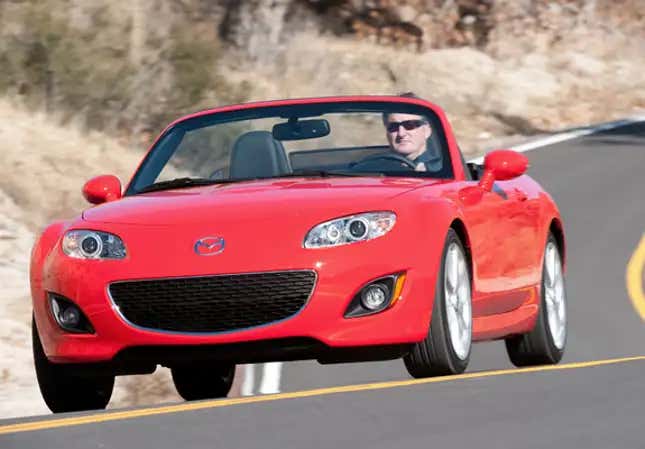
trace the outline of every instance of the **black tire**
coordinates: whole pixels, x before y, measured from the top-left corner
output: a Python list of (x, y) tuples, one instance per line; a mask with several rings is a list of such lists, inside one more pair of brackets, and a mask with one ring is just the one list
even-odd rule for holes
[[(517, 336), (510, 337), (505, 339), (506, 347), (509, 358), (513, 365), (520, 367), (550, 364), (557, 364), (562, 358), (566, 344), (566, 333), (565, 336), (564, 345), (562, 349), (556, 347), (548, 322), (548, 317), (545, 296), (545, 282), (546, 260), (543, 264), (543, 271), (540, 289), (540, 306), (537, 319), (534, 327), (531, 332)], [(554, 244), (558, 250), (558, 254), (561, 261), (562, 255), (562, 251), (553, 235), (549, 234), (545, 248), (545, 251), (550, 242)], [(566, 287), (565, 289), (565, 308), (566, 306)]]
[[(410, 375), (417, 378), (457, 374), (464, 372), (469, 362), (470, 356), (470, 347), (466, 357), (462, 360), (456, 354), (450, 336), (446, 313), (446, 301), (444, 287), (446, 257), (450, 243), (456, 243), (462, 251), (467, 265), (471, 263), (457, 234), (453, 229), (449, 229), (445, 242), (435, 290), (435, 296), (431, 321), (427, 337), (422, 341), (416, 344), (411, 352), (404, 357), (404, 363)], [(468, 278), (470, 282), (470, 272), (468, 268)]]
[(172, 378), (177, 391), (182, 398), (187, 401), (220, 398), (226, 397), (232, 386), (235, 374), (235, 364), (205, 364), (194, 366), (178, 366), (171, 368)]
[(55, 413), (102, 409), (106, 407), (112, 395), (115, 375), (94, 376), (90, 375), (79, 375), (73, 368), (64, 364), (55, 364), (49, 361), (44, 352), (35, 322), (32, 318), (32, 344), (35, 368), (38, 382), (42, 397), (50, 410)]

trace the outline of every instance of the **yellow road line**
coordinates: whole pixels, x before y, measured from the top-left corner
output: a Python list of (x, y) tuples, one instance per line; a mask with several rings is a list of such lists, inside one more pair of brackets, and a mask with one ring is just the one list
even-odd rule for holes
[(66, 427), (166, 414), (216, 408), (241, 404), (245, 404), (328, 395), (332, 394), (396, 388), (416, 385), (447, 382), (460, 380), (529, 373), (576, 369), (639, 361), (645, 361), (645, 356), (630, 357), (555, 365), (481, 372), (441, 377), (354, 385), (326, 388), (270, 395), (205, 401), (117, 412), (104, 412), (99, 414), (46, 420), (0, 426), (0, 435), (4, 434)]
[(645, 321), (645, 293), (643, 290), (643, 275), (645, 268), (645, 235), (644, 233), (635, 251), (627, 264), (626, 277), (627, 292), (635, 309), (643, 321)]

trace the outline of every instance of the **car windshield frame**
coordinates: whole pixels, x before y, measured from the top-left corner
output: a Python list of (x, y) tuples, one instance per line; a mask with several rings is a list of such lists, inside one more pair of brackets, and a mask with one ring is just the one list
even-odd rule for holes
[[(134, 174), (124, 193), (124, 196), (134, 195), (145, 192), (146, 188), (155, 183), (156, 178), (170, 160), (187, 132), (221, 124), (273, 117), (287, 119), (294, 117), (303, 118), (322, 117), (326, 114), (343, 113), (380, 113), (391, 112), (421, 115), (427, 119), (432, 129), (432, 138), (441, 153), (444, 167), (438, 172), (428, 172), (420, 171), (398, 172), (392, 174), (382, 173), (383, 176), (394, 177), (406, 177), (436, 179), (454, 179), (453, 163), (445, 129), (439, 114), (430, 107), (418, 104), (399, 101), (360, 101), (340, 101), (282, 104), (227, 110), (192, 116), (174, 123), (165, 130), (150, 149)], [(228, 182), (253, 180), (258, 178), (250, 179), (233, 179)], [(273, 176), (259, 179), (280, 179), (282, 176)], [(374, 173), (365, 173), (364, 176), (374, 176)]]

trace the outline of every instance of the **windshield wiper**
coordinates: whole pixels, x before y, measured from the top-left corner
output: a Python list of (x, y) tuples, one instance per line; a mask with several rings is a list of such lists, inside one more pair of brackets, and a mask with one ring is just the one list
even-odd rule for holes
[(144, 193), (178, 188), (182, 188), (211, 185), (224, 183), (235, 182), (235, 180), (221, 179), (217, 180), (205, 178), (196, 178), (185, 177), (181, 178), (177, 178), (169, 180), (157, 182), (142, 188), (137, 191), (137, 193)]
[(138, 194), (164, 190), (180, 188), (186, 188), (198, 186), (202, 186), (250, 181), (296, 177), (332, 177), (339, 176), (348, 177), (377, 176), (381, 177), (385, 176), (383, 173), (377, 172), (372, 173), (366, 172), (328, 171), (324, 170), (298, 170), (291, 173), (268, 177), (245, 178), (223, 179), (193, 178), (188, 177), (178, 178), (157, 182), (142, 188), (137, 191)]

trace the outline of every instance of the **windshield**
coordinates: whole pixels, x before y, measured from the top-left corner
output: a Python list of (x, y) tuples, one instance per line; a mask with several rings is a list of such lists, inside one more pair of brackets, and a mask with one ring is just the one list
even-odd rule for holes
[(403, 176), (441, 178), (451, 178), (453, 174), (444, 134), (439, 120), (432, 110), (420, 106), (400, 103), (358, 103), (348, 102), (266, 107), (210, 114), (182, 121), (167, 131), (150, 152), (136, 174), (126, 194), (215, 183), (257, 179), (303, 176)]

